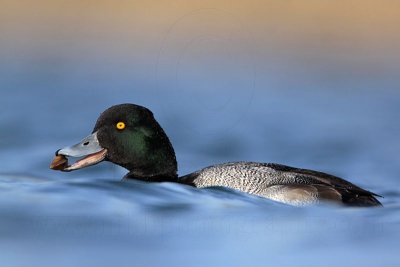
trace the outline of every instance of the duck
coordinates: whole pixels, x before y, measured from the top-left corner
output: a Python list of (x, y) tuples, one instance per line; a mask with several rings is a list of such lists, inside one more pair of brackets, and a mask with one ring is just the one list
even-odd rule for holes
[[(176, 156), (169, 138), (150, 110), (140, 105), (127, 103), (115, 105), (102, 112), (96, 122), (92, 133), (76, 144), (57, 150), (50, 166), (51, 169), (69, 172), (97, 164), (103, 161), (108, 161), (123, 167), (129, 171), (123, 179), (134, 179), (147, 182), (172, 182), (200, 188), (211, 187), (225, 187), (293, 206), (304, 206), (312, 204), (325, 203), (363, 207), (383, 206), (377, 198), (381, 196), (358, 186), (339, 177), (322, 172), (306, 169), (297, 168), (275, 163), (265, 163), (240, 161), (213, 165), (183, 176), (179, 177)], [(67, 159), (71, 157), (79, 159), (70, 165)]]

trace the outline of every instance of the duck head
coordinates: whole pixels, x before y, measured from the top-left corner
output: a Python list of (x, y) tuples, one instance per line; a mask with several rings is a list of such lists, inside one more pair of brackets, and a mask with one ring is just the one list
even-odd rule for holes
[[(109, 161), (121, 166), (129, 170), (128, 177), (146, 180), (154, 177), (173, 178), (177, 178), (177, 164), (175, 154), (172, 145), (164, 131), (155, 119), (151, 111), (144, 107), (132, 104), (120, 104), (109, 108), (100, 115), (91, 134), (77, 144), (60, 149), (56, 152), (56, 156), (49, 168), (65, 171), (72, 171), (96, 164), (103, 161)], [(71, 165), (68, 165), (67, 157), (82, 158)]]

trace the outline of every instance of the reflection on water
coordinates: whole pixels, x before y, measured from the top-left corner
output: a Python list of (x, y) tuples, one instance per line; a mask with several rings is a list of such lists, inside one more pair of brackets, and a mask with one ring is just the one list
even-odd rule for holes
[[(335, 266), (339, 265), (398, 266), (399, 222), (400, 125), (397, 118), (400, 111), (398, 36), (399, 5), (385, 0), (386, 5), (353, 1), (345, 7), (339, 2), (310, 4), (274, 1), (233, 1), (229, 7), (220, 1), (185, 4), (167, 5), (128, 1), (117, 5), (110, 1), (103, 1), (95, 6), (81, 2), (38, 1), (22, 5), (14, 1), (6, 1), (0, 11), (0, 56), (0, 160), (0, 253), (2, 262), (8, 266), (33, 265), (107, 265), (119, 263), (129, 266), (186, 265), (295, 265)], [(385, 207), (378, 209), (343, 209), (331, 206), (295, 208), (230, 190), (218, 188), (200, 190), (170, 183), (149, 184), (133, 181), (120, 182), (127, 170), (105, 163), (73, 173), (54, 172), (48, 169), (54, 150), (76, 142), (90, 133), (100, 112), (113, 104), (131, 102), (149, 107), (172, 140), (182, 175), (215, 163), (241, 160), (279, 163), (323, 171), (338, 175), (385, 197), (381, 200)]]
[[(324, 262), (326, 257), (337, 257), (336, 261), (328, 266), (340, 263), (356, 263), (368, 258), (375, 264), (378, 260), (370, 255), (385, 255), (393, 253), (397, 246), (398, 204), (393, 204), (381, 209), (343, 209), (332, 207), (295, 208), (225, 189), (209, 189), (199, 190), (184, 186), (167, 183), (153, 184), (131, 181), (120, 182), (94, 179), (76, 179), (69, 182), (50, 179), (32, 179), (16, 175), (12, 181), (2, 175), (1, 184), (2, 191), (0, 208), (2, 215), (0, 231), (2, 239), (3, 258), (15, 263), (29, 264), (32, 260), (50, 263), (62, 252), (76, 256), (65, 261), (63, 265), (89, 260), (84, 255), (90, 255), (89, 262), (103, 264), (103, 259), (92, 257), (98, 253), (105, 253), (113, 260), (143, 261), (149, 264), (161, 264), (166, 260), (177, 263), (183, 258), (198, 257), (197, 251), (204, 256), (193, 264), (206, 263), (214, 264), (216, 260), (235, 265), (250, 256), (250, 262), (260, 262), (267, 256), (271, 262), (290, 261), (279, 256), (290, 252), (302, 261), (314, 256), (316, 262)], [(24, 258), (16, 258), (17, 253), (23, 253)], [(387, 263), (394, 263), (395, 259), (387, 258)], [(37, 255), (47, 255), (42, 258)]]

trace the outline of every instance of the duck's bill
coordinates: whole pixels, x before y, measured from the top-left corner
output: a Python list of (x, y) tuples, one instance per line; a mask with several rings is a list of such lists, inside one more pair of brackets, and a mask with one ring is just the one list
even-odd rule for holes
[[(89, 166), (94, 165), (102, 161), (106, 158), (107, 153), (107, 149), (101, 147), (97, 138), (97, 131), (85, 138), (79, 143), (72, 146), (61, 149), (56, 152), (56, 155), (50, 165), (50, 169), (65, 171), (71, 171), (83, 168)], [(67, 157), (81, 158), (71, 165), (69, 165)]]

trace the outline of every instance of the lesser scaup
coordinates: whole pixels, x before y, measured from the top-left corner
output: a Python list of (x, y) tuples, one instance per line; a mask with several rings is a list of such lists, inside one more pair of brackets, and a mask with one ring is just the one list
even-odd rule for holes
[[(96, 164), (104, 160), (113, 162), (129, 170), (125, 178), (136, 179), (151, 182), (174, 182), (191, 185), (197, 187), (224, 186), (291, 205), (304, 205), (327, 201), (352, 206), (382, 206), (376, 198), (377, 194), (363, 189), (341, 178), (321, 172), (269, 163), (237, 162), (214, 165), (181, 177), (177, 173), (177, 163), (173, 147), (166, 134), (154, 117), (150, 110), (142, 106), (131, 104), (119, 104), (111, 107), (103, 112), (98, 119), (91, 135), (85, 138), (78, 144), (58, 150), (50, 168), (65, 171), (72, 171)], [(66, 157), (84, 157), (69, 166)]]

